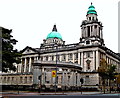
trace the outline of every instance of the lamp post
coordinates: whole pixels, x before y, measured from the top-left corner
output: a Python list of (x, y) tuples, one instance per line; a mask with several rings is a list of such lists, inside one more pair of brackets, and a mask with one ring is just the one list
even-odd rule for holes
[(81, 95), (82, 93), (82, 85), (84, 81), (82, 77), (80, 80), (81, 84)]
[[(17, 83), (17, 87), (18, 93), (19, 95), (19, 77), (17, 76), (17, 80), (18, 78)], [(17, 73), (18, 75), (18, 64), (17, 66)]]
[[(40, 75), (38, 76), (39, 84), (39, 94), (41, 92), (42, 88), (42, 65), (40, 64), (41, 65), (40, 68)], [(41, 60), (42, 61), (40, 57), (40, 53), (39, 55), (39, 60)]]
[(38, 77), (38, 78), (40, 82), (39, 81), (40, 85), (39, 83), (39, 90), (38, 91), (40, 94), (41, 90), (41, 77), (43, 75), (41, 75), (39, 76)]
[(56, 42), (56, 65), (55, 72), (56, 70), (55, 82), (55, 93), (56, 95), (57, 85), (57, 62), (58, 56), (57, 55), (58, 47)]

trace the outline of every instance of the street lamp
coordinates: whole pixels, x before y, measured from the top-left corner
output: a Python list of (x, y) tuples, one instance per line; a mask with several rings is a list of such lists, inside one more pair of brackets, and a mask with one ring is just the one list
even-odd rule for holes
[(56, 95), (57, 85), (57, 61), (58, 57), (57, 53), (58, 49), (57, 42), (56, 45), (56, 65), (55, 72), (56, 70), (55, 82), (55, 93)]
[(42, 81), (41, 77), (43, 75), (41, 75), (39, 76), (38, 77), (39, 82), (40, 80), (39, 89), (39, 94), (41, 91), (41, 79)]
[[(17, 76), (17, 85), (18, 95), (19, 93), (19, 77)], [(17, 73), (18, 75), (18, 64), (17, 66)]]
[(81, 84), (81, 95), (82, 93), (82, 85), (84, 81), (82, 77), (80, 80)]

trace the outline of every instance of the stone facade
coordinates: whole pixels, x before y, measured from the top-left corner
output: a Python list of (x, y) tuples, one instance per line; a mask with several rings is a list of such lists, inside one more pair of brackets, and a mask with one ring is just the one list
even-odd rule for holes
[[(21, 64), (16, 65), (17, 69), (17, 72), (13, 73), (14, 72), (9, 72), (5, 74), (4, 74), (0, 77), (2, 81), (1, 80), (2, 85), (28, 85), (30, 86), (37, 85), (36, 88), (39, 88), (40, 85), (42, 89), (53, 89), (56, 84), (58, 89), (78, 89), (82, 86), (81, 85), (80, 79), (82, 78), (85, 82), (82, 84), (84, 88), (95, 88), (99, 89), (100, 83), (100, 79), (99, 75), (97, 71), (99, 66), (100, 66), (100, 61), (103, 57), (107, 62), (108, 64), (112, 64), (117, 66), (116, 72), (120, 73), (120, 56), (116, 53), (106, 47), (104, 43), (102, 28), (103, 28), (102, 23), (98, 21), (96, 12), (93, 5), (91, 5), (88, 12), (86, 16), (86, 20), (82, 21), (81, 28), (81, 35), (80, 40), (78, 43), (65, 45), (65, 41), (63, 41), (59, 36), (55, 34), (58, 34), (57, 30), (56, 25), (54, 25), (52, 33), (54, 32), (54, 36), (49, 35), (49, 38), (45, 39), (41, 45), (40, 48), (36, 48), (28, 47), (28, 46), (22, 50)], [(53, 70), (57, 71), (57, 77), (52, 77), (52, 72)], [(95, 10), (92, 13), (91, 8)]]

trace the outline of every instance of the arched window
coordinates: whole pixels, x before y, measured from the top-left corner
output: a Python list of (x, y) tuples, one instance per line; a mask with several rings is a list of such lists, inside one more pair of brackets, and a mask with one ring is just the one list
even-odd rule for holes
[(22, 76), (21, 78), (20, 76), (20, 82), (22, 85), (23, 81), (22, 83), (23, 80)]
[(89, 20), (91, 20), (91, 17), (89, 17)]
[(6, 84), (6, 77), (4, 77), (4, 81)]
[(91, 60), (89, 60), (89, 59), (86, 61), (87, 65), (87, 68), (89, 71), (90, 67)]
[(10, 77), (9, 76), (7, 80), (9, 84), (10, 81)]
[(30, 83), (32, 83), (32, 79), (31, 75), (29, 79)]
[(27, 81), (27, 77), (25, 77), (24, 82), (26, 85)]

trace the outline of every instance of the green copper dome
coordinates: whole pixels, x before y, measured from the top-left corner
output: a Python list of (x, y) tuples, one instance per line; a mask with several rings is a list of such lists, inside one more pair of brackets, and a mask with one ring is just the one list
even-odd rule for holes
[(54, 25), (52, 32), (48, 34), (46, 39), (53, 38), (57, 38), (62, 40), (62, 38), (61, 34), (57, 32), (56, 25)]
[(55, 38), (62, 39), (62, 37), (60, 33), (54, 31), (50, 33), (49, 33), (47, 37), (47, 39), (51, 38)]
[(97, 16), (97, 11), (96, 13), (95, 8), (92, 4), (91, 2), (91, 7), (90, 5), (87, 12), (87, 16), (89, 14), (96, 14)]

